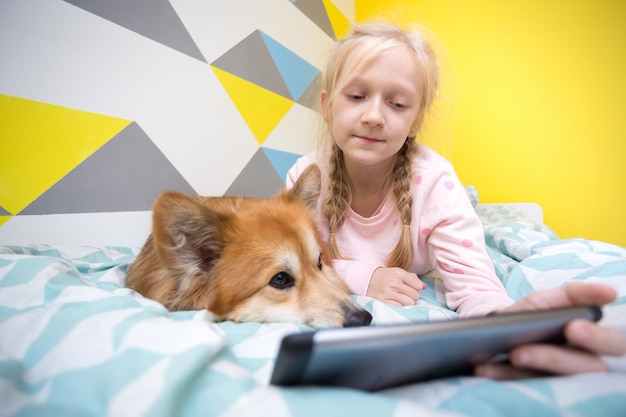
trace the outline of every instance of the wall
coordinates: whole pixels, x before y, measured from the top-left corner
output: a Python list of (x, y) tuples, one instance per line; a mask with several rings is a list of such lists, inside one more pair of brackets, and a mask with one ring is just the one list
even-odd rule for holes
[(234, 0), (222, 1), (184, 0), (113, 0), (104, 2), (85, 0), (0, 0), (0, 218), (0, 243), (141, 244), (150, 228), (149, 210), (155, 197), (166, 188), (207, 195), (230, 195), (269, 196), (282, 187), (286, 171), (296, 158), (316, 146), (315, 114), (312, 99), (326, 52), (354, 19), (353, 0)]
[(546, 223), (554, 228), (561, 237), (583, 237), (626, 246), (626, 118), (623, 113), (626, 106), (626, 2), (570, 0), (500, 2), (487, 0), (466, 1), (454, 0), (392, 0), (388, 1), (356, 0), (356, 20), (367, 20), (380, 16), (398, 21), (420, 22), (436, 34), (455, 79), (450, 97), (459, 101), (456, 106), (444, 102), (441, 120), (454, 125), (446, 152), (455, 165), (462, 180), (478, 187), (482, 202), (515, 201), (535, 201), (544, 207)]

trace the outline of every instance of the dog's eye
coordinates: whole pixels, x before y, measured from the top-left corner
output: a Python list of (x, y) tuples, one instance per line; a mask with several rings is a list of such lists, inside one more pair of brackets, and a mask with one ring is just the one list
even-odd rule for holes
[(318, 265), (317, 265), (319, 270), (322, 270), (322, 254), (320, 253), (318, 260)]
[(276, 288), (281, 290), (286, 289), (295, 285), (295, 280), (288, 273), (284, 272), (280, 272), (272, 277), (269, 283), (272, 287)]

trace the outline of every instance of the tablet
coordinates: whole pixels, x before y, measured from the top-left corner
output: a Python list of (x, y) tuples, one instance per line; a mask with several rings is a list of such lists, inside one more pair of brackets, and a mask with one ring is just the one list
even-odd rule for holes
[(329, 329), (287, 335), (282, 340), (270, 383), (282, 386), (311, 385), (347, 387), (370, 391), (374, 391), (420, 381), (452, 376), (471, 375), (475, 366), (503, 356), (512, 348), (519, 345), (538, 342), (559, 344), (564, 342), (563, 327), (573, 319), (599, 320), (603, 313), (596, 305), (514, 313), (503, 313), (491, 316), (409, 324)]

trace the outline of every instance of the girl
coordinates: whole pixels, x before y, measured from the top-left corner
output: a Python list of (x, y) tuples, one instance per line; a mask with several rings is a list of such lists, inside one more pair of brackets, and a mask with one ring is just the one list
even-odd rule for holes
[[(439, 69), (433, 49), (421, 35), (384, 24), (357, 25), (351, 33), (337, 44), (329, 59), (320, 104), (329, 145), (299, 159), (288, 173), (287, 186), (291, 186), (306, 167), (314, 163), (319, 165), (323, 174), (322, 195), (319, 202), (318, 220), (339, 274), (347, 283), (354, 294), (365, 295), (396, 305), (413, 305), (419, 298), (419, 291), (427, 287), (418, 277), (435, 269), (444, 284), (447, 304), (462, 316), (481, 315), (507, 310), (524, 310), (580, 304), (607, 304), (617, 297), (612, 288), (596, 285), (573, 285), (536, 293), (517, 303), (510, 299), (495, 273), (493, 265), (486, 251), (482, 226), (450, 162), (414, 140), (438, 91)], [(598, 354), (620, 355), (626, 353), (626, 338), (619, 332), (578, 320), (567, 327), (566, 336), (572, 347), (524, 346), (510, 353), (513, 368), (502, 365), (487, 365), (477, 368), (477, 374), (496, 378), (522, 375), (521, 368), (561, 373), (607, 369)]]

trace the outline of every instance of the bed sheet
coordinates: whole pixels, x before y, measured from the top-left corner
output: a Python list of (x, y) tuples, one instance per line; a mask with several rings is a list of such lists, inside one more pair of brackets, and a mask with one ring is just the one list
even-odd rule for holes
[[(569, 415), (574, 416), (626, 416), (626, 371), (623, 357), (611, 361), (612, 372), (606, 374), (592, 373), (566, 377), (549, 377), (510, 382), (498, 382), (472, 377), (458, 377), (409, 385), (372, 394), (348, 389), (312, 387), (280, 388), (267, 385), (281, 338), (288, 333), (307, 330), (303, 325), (215, 322), (206, 311), (168, 312), (164, 307), (124, 287), (124, 277), (140, 248), (31, 245), (0, 247), (0, 416), (246, 416), (250, 415), (293, 416), (481, 416)], [(505, 206), (478, 213), (485, 224), (485, 237), (499, 277), (513, 298), (518, 299), (534, 291), (574, 281), (601, 282), (614, 286), (620, 294), (617, 301), (604, 309), (603, 324), (626, 331), (626, 248), (582, 239), (561, 239), (545, 225), (529, 223)], [(445, 307), (441, 285), (436, 276), (424, 277), (428, 285), (416, 307), (396, 308), (365, 297), (355, 298), (374, 315), (374, 324), (456, 318), (456, 314)]]

